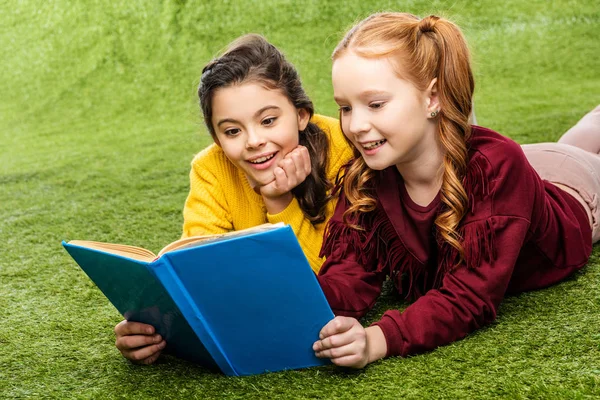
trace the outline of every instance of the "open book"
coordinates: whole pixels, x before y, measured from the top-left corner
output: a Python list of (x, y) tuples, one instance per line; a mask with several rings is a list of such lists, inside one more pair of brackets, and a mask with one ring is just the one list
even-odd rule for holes
[(311, 346), (318, 338), (319, 331), (334, 316), (291, 228), (282, 224), (267, 224), (245, 230), (179, 240), (165, 247), (156, 255), (142, 248), (115, 244), (74, 240), (61, 243), (73, 258), (123, 316), (128, 320), (151, 324), (166, 340), (168, 353), (197, 362), (211, 369), (217, 369), (228, 375), (249, 375), (266, 372), (322, 365), (329, 362), (315, 357)]
[(275, 224), (267, 223), (242, 230), (228, 232), (224, 233), (198, 236), (193, 236), (177, 240), (167, 245), (156, 254), (147, 249), (135, 246), (102, 242), (82, 240), (72, 240), (68, 242), (70, 244), (97, 250), (141, 261), (150, 262), (154, 261), (167, 252), (222, 240), (227, 240), (235, 237), (248, 235), (253, 233), (265, 231), (284, 226), (283, 221)]

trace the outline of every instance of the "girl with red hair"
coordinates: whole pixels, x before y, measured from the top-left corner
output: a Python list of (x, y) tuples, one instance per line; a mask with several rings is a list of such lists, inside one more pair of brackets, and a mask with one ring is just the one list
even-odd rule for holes
[[(354, 160), (346, 165), (338, 185), (340, 196), (335, 213), (328, 224), (321, 254), (327, 258), (317, 277), (337, 317), (325, 326), (313, 348), (319, 357), (330, 358), (335, 364), (359, 368), (385, 356), (404, 356), (430, 350), (457, 340), (495, 320), (499, 304), (507, 294), (546, 287), (564, 279), (587, 264), (593, 245), (600, 235), (597, 199), (600, 194), (600, 106), (557, 142), (522, 146), (494, 131), (470, 124), (474, 83), (467, 44), (459, 28), (448, 20), (433, 15), (422, 19), (406, 13), (375, 13), (352, 28), (334, 50), (332, 73), (335, 100), (340, 105), (340, 122), (345, 136), (354, 148)], [(357, 320), (373, 306), (383, 283), (389, 276), (400, 294), (416, 299), (404, 311), (388, 310), (379, 321), (364, 329)]]

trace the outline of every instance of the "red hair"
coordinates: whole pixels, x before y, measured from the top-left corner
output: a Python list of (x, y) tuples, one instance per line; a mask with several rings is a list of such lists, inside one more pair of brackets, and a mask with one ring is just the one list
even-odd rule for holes
[[(474, 81), (470, 63), (470, 54), (462, 32), (455, 24), (446, 19), (431, 15), (422, 19), (407, 13), (378, 13), (370, 16), (357, 24), (348, 32), (335, 49), (332, 56), (333, 61), (350, 50), (361, 57), (372, 58), (389, 57), (396, 69), (396, 73), (413, 84), (420, 90), (426, 90), (433, 79), (437, 79), (437, 86), (440, 108), (438, 119), (438, 132), (439, 142), (444, 152), (442, 185), (440, 192), (444, 208), (435, 221), (441, 239), (457, 250), (460, 257), (459, 262), (464, 259), (464, 251), (458, 225), (467, 211), (468, 199), (463, 184), (468, 161), (467, 142), (471, 133), (469, 119), (472, 109), (472, 99), (474, 88)], [(375, 174), (366, 164), (355, 148), (355, 160), (346, 169), (343, 178), (343, 190), (350, 204), (344, 215), (344, 223), (359, 229), (347, 221), (356, 221), (357, 213), (373, 211), (377, 203), (372, 190), (367, 183)]]

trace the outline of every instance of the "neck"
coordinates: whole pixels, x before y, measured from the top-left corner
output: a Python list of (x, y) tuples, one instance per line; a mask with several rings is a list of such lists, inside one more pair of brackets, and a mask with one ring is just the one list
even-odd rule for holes
[(419, 187), (441, 185), (443, 170), (442, 166), (445, 153), (436, 139), (432, 134), (429, 140), (425, 140), (418, 148), (416, 148), (412, 157), (406, 161), (396, 165), (397, 169), (402, 176), (404, 181), (407, 186)]
[(441, 188), (443, 176), (443, 159), (445, 154), (437, 140), (433, 139), (433, 143), (427, 141), (421, 146), (417, 150), (414, 157), (407, 161), (396, 165), (396, 167), (403, 179), (408, 194), (415, 203), (425, 206), (429, 204), (435, 197)]

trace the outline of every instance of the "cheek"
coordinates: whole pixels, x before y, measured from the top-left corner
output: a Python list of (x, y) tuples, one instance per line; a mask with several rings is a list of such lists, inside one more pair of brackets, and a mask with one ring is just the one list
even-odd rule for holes
[(343, 133), (347, 138), (351, 139), (349, 133), (350, 117), (346, 116), (341, 116), (340, 114), (340, 125)]
[(226, 141), (221, 141), (221, 147), (224, 153), (229, 160), (233, 163), (237, 163), (241, 158), (241, 154), (242, 152), (239, 145), (236, 143), (228, 140)]
[(294, 124), (289, 126), (285, 131), (284, 135), (279, 136), (279, 140), (276, 139), (273, 141), (281, 143), (284, 147), (292, 149), (298, 146), (300, 141), (300, 135), (298, 129), (298, 125)]

